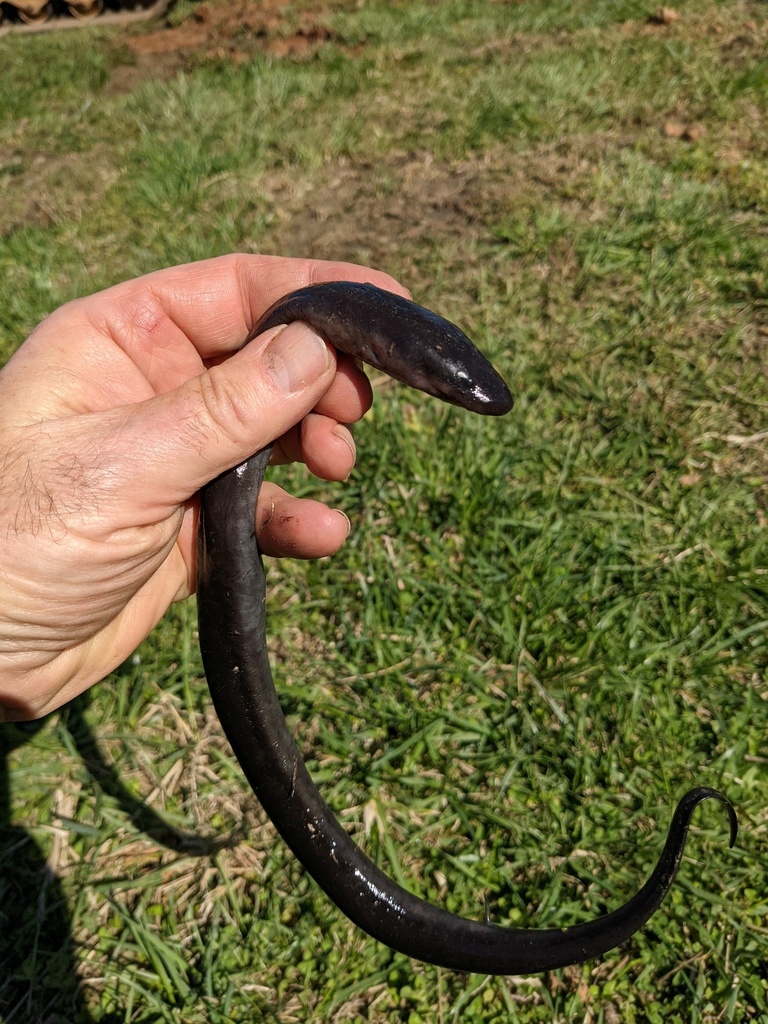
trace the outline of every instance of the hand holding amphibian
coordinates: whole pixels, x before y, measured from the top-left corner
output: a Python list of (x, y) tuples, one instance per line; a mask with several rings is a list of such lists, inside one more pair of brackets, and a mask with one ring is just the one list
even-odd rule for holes
[[(198, 488), (276, 438), (275, 461), (303, 460), (318, 477), (345, 479), (354, 463), (354, 443), (344, 424), (357, 420), (371, 404), (368, 381), (349, 358), (340, 357), (303, 324), (276, 327), (240, 352), (244, 339), (264, 311), (284, 293), (317, 282), (345, 277), (403, 291), (388, 275), (345, 264), (255, 256), (232, 256), (157, 272), (68, 304), (43, 320), (0, 374), (0, 718), (25, 719), (44, 715), (108, 674), (134, 651), (173, 601), (183, 599), (194, 589)], [(260, 543), (269, 554), (314, 557), (335, 552), (348, 533), (346, 517), (314, 501), (297, 501), (272, 484), (264, 487), (257, 513)]]

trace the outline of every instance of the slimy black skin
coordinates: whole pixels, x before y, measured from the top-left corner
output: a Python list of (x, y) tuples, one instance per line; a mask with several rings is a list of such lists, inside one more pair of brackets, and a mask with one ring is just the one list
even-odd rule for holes
[[(257, 497), (271, 453), (271, 446), (216, 479), (203, 491), (198, 546), (198, 597), (200, 642), (208, 684), (221, 724), (255, 793), (286, 843), (328, 896), (353, 922), (383, 943), (414, 958), (458, 971), (494, 974), (534, 974), (598, 957), (630, 938), (659, 907), (679, 868), (693, 811), (708, 797), (723, 802), (729, 815), (732, 846), (738, 833), (735, 811), (726, 797), (711, 788), (695, 788), (678, 803), (659, 862), (642, 889), (621, 908), (594, 920), (563, 929), (508, 930), (493, 924), (463, 919), (419, 899), (392, 881), (355, 845), (321, 797), (288, 730), (272, 680), (266, 645), (266, 581), (254, 528)], [(410, 302), (368, 285), (339, 282), (306, 288), (287, 296), (266, 313), (247, 340), (274, 326), (301, 319), (336, 348), (430, 394), (479, 413), (501, 415), (510, 410), (513, 400), (498, 374), (458, 328)]]

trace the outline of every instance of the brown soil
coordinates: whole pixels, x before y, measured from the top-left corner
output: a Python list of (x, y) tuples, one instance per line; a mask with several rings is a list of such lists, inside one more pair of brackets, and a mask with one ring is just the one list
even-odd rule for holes
[[(143, 80), (169, 77), (188, 67), (210, 59), (224, 59), (237, 63), (244, 62), (258, 52), (296, 60), (309, 59), (324, 45), (337, 39), (324, 20), (329, 10), (328, 0), (316, 0), (303, 4), (300, 13), (296, 12), (296, 4), (285, 0), (215, 0), (211, 3), (202, 0), (195, 7), (191, 15), (179, 24), (155, 23), (151, 26), (138, 26), (115, 42), (121, 51), (106, 90), (108, 94), (129, 92)], [(126, 49), (130, 59), (124, 60)]]
[(593, 174), (593, 164), (572, 146), (538, 146), (535, 151), (510, 153), (503, 148), (451, 163), (436, 163), (429, 155), (393, 151), (375, 165), (341, 160), (325, 165), (319, 173), (305, 173), (299, 182), (291, 171), (273, 172), (260, 178), (260, 191), (275, 214), (267, 235), (271, 250), (282, 254), (323, 259), (346, 259), (400, 272), (409, 270), (415, 252), (425, 255), (439, 247), (444, 260), (458, 254), (468, 270), (472, 266), (475, 241), (491, 236), (497, 223), (515, 212), (543, 203), (545, 195), (559, 195), (561, 204), (580, 178)]
[[(262, 0), (258, 3), (248, 0), (226, 0), (209, 4), (203, 0), (195, 8), (191, 17), (177, 26), (163, 26), (128, 37), (126, 41), (136, 59), (136, 70), (142, 73), (147, 70), (154, 75), (181, 67), (191, 59), (224, 58), (238, 62), (245, 60), (259, 50), (278, 57), (308, 58), (323, 44), (335, 39), (334, 34), (323, 19), (328, 10), (328, 2), (305, 4), (299, 14), (288, 0)], [(124, 69), (122, 77), (128, 78), (128, 69)]]

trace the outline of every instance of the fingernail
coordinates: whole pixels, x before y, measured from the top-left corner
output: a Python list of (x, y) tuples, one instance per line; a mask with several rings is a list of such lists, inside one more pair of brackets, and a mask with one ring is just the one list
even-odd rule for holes
[(350, 532), (351, 528), (351, 523), (349, 519), (345, 513), (340, 509), (333, 509), (333, 511), (340, 515), (344, 520), (346, 524), (346, 535), (348, 536)]
[(283, 328), (269, 343), (262, 356), (262, 361), (266, 370), (284, 392), (293, 393), (301, 391), (323, 374), (330, 364), (331, 358), (328, 347), (325, 342), (305, 325), (300, 323), (293, 323)]
[(332, 434), (339, 439), (344, 442), (351, 452), (353, 459), (356, 459), (356, 446), (351, 432), (344, 425), (338, 425), (333, 429)]

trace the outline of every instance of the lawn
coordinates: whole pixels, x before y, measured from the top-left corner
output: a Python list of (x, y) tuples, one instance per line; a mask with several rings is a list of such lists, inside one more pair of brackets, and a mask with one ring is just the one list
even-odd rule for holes
[(210, 705), (197, 647), (194, 602), (174, 608), (128, 663), (84, 697), (40, 723), (0, 727), (0, 1011), (1, 1024), (304, 1022), (634, 1024), (768, 1021), (768, 53), (768, 8), (758, 0), (676, 0), (673, 10), (634, 0), (188, 2), (180, 0), (163, 25), (0, 36), (0, 358), (6, 358), (44, 314), (70, 298), (162, 266), (238, 250), (355, 260), (391, 271), (423, 302), (459, 323), (493, 358), (517, 397), (506, 418), (486, 422), (377, 378), (375, 407), (357, 431), (358, 466), (344, 485), (322, 484), (297, 467), (279, 472), (283, 485), (343, 507), (354, 525), (346, 546), (330, 560), (269, 564), (271, 649), (282, 702), (314, 778), (349, 832), (386, 871), (421, 896), (466, 916), (519, 927), (563, 927), (616, 908), (639, 888), (658, 856), (676, 800), (697, 783), (721, 788), (737, 807), (742, 832), (730, 851), (723, 809), (710, 802), (698, 810), (679, 877), (662, 909), (636, 937), (599, 961), (533, 978), (468, 976), (418, 964), (375, 943), (343, 919), (289, 854), (247, 788)]

